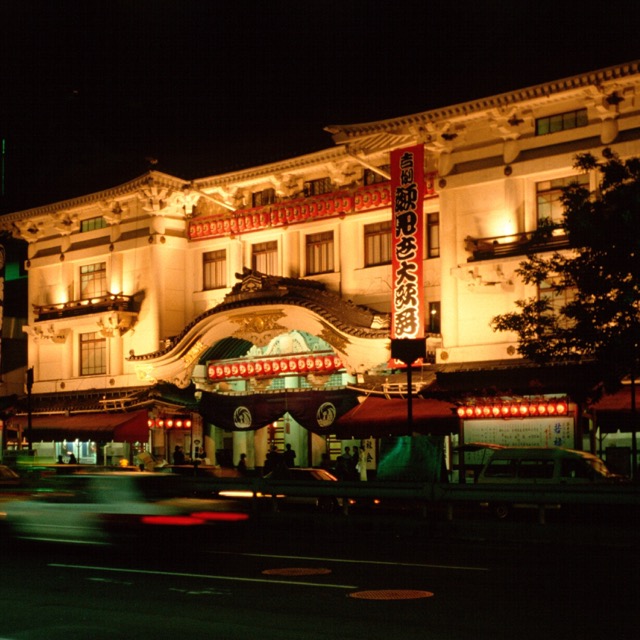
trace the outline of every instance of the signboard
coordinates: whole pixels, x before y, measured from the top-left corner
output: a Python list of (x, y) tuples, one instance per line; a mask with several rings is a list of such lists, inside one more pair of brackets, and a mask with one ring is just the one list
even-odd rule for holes
[(392, 316), (391, 339), (413, 339), (424, 338), (423, 239), (424, 235), (423, 212), (424, 186), (424, 149), (422, 144), (416, 146), (393, 150), (390, 155), (393, 225), (392, 266)]
[(574, 416), (556, 416), (554, 417), (540, 417), (506, 421), (502, 419), (463, 420), (464, 443), (482, 442), (498, 444), (505, 446), (530, 446), (575, 448)]

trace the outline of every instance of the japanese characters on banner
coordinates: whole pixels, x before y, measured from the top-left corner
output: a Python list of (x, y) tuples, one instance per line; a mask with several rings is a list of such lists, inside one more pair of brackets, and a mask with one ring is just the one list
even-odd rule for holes
[(422, 145), (393, 150), (390, 159), (392, 206), (394, 226), (392, 254), (392, 275), (393, 281), (392, 318), (391, 339), (415, 339), (424, 338), (423, 237), (424, 233), (423, 216), (424, 184), (424, 149)]

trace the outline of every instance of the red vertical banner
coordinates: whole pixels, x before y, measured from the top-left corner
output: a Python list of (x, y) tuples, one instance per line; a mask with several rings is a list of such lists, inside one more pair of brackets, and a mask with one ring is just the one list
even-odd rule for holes
[(393, 150), (390, 155), (393, 225), (392, 270), (393, 286), (391, 339), (420, 339), (425, 337), (423, 270), (424, 236), (423, 205), (425, 184), (424, 175), (424, 149), (422, 144), (416, 146)]

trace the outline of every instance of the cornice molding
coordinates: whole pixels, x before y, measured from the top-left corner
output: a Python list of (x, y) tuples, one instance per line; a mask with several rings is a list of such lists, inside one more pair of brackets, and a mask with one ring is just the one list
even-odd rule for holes
[(485, 98), (390, 119), (372, 122), (341, 125), (330, 125), (324, 128), (327, 132), (331, 133), (336, 144), (348, 143), (355, 139), (384, 134), (395, 134), (408, 131), (416, 127), (422, 127), (430, 123), (473, 117), (485, 112), (498, 109), (513, 109), (515, 105), (540, 101), (548, 101), (551, 96), (592, 87), (600, 87), (637, 76), (634, 80), (634, 84), (640, 84), (640, 59), (631, 62), (521, 89)]
[(78, 197), (4, 215), (0, 217), (0, 226), (7, 227), (22, 220), (41, 216), (56, 215), (82, 209), (93, 204), (104, 208), (104, 202), (112, 202), (120, 198), (134, 195), (141, 190), (149, 188), (150, 184), (157, 188), (180, 190), (191, 184), (189, 182), (158, 171), (150, 171), (145, 174), (129, 182), (107, 189)]

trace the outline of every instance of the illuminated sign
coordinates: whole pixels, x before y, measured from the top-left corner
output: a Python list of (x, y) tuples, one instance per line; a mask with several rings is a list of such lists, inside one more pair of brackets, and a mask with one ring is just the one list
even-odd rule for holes
[(424, 150), (422, 144), (411, 147), (391, 151), (390, 159), (393, 223), (392, 272), (393, 286), (392, 297), (392, 324), (391, 335), (392, 339), (413, 339), (424, 338), (423, 239), (424, 230), (423, 219), (423, 205), (425, 185), (424, 174)]

